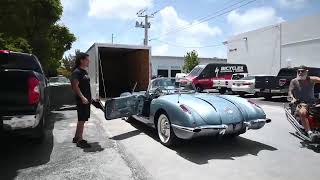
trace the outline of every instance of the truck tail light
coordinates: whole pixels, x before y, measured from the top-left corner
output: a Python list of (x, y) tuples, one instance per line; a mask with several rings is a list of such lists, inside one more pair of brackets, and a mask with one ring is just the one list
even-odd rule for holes
[(0, 53), (9, 54), (11, 52), (8, 50), (0, 50)]
[(33, 76), (28, 79), (28, 100), (30, 105), (33, 105), (38, 103), (40, 99), (40, 81), (35, 77)]
[(287, 83), (287, 79), (280, 79), (279, 82), (279, 86), (283, 86)]

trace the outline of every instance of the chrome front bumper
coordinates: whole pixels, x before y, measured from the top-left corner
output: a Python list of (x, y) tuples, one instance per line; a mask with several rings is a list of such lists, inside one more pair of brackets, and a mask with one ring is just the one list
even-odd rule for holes
[(234, 133), (239, 132), (245, 128), (246, 130), (253, 129), (259, 129), (263, 127), (266, 123), (270, 123), (272, 119), (258, 119), (256, 120), (252, 120), (252, 121), (234, 124), (226, 125), (227, 124), (217, 125), (207, 125), (195, 127), (193, 128), (189, 127), (185, 127), (173, 124), (172, 125), (173, 130), (176, 136), (182, 139), (190, 139), (197, 136), (216, 135), (222, 135)]

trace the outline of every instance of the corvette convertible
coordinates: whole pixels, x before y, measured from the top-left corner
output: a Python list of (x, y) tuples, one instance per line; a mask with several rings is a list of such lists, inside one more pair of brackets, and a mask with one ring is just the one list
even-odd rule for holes
[(249, 100), (235, 96), (223, 95), (217, 95), (206, 93), (198, 93), (192, 83), (187, 81), (177, 85), (168, 78), (156, 78), (151, 81), (146, 92), (132, 93), (127, 92), (122, 94), (118, 97), (107, 100), (105, 107), (105, 117), (107, 120), (119, 118), (124, 118), (127, 122), (134, 119), (154, 128), (157, 132), (161, 143), (166, 146), (172, 146), (176, 144), (179, 139), (191, 139), (195, 137), (211, 135), (214, 136), (226, 136), (235, 137), (246, 132), (248, 129), (260, 129), (267, 123), (272, 122), (266, 116), (262, 108)]

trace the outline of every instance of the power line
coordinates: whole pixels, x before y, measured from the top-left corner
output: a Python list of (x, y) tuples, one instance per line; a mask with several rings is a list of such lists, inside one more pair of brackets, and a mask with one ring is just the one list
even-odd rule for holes
[[(236, 3), (228, 7), (218, 11), (213, 14), (217, 14), (217, 15), (213, 16), (209, 16), (206, 18), (202, 18), (204, 19), (194, 24), (188, 25), (190, 26), (185, 26), (179, 29), (179, 28), (174, 31), (175, 30), (168, 31), (161, 36), (157, 38), (151, 38), (151, 40), (159, 39), (160, 38), (168, 34), (172, 33), (176, 33), (178, 32), (192, 27), (211, 20), (215, 18), (219, 17), (228, 13), (232, 11), (240, 8), (250, 4), (258, 0), (252, 0), (246, 3), (241, 5), (234, 8), (228, 9), (231, 7), (235, 6), (242, 3), (246, 1), (247, 0), (243, 0), (241, 1)], [(227, 11), (226, 12), (225, 10), (230, 9)], [(225, 11), (224, 12), (223, 12), (221, 11)], [(222, 12), (222, 13), (221, 13), (218, 12)], [(219, 14), (218, 14), (216, 13), (220, 13)]]
[[(217, 11), (213, 13), (206, 16), (199, 17), (195, 19), (190, 23), (187, 24), (189, 25), (184, 25), (180, 26), (170, 29), (163, 34), (164, 35), (170, 34), (172, 32), (178, 30), (182, 28), (184, 28), (188, 26), (192, 26), (195, 21), (201, 21), (218, 13), (219, 13), (219, 12), (231, 7), (236, 5), (245, 1), (248, 1), (246, 0), (241, 0), (241, 1), (236, 3), (229, 6), (225, 6), (224, 8)], [(233, 1), (234, 0), (229, 1), (228, 3), (224, 4), (227, 5)]]

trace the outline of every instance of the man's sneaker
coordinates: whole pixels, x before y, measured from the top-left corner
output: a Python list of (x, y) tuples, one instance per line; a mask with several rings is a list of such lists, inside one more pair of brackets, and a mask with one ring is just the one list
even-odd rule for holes
[(88, 142), (84, 140), (81, 140), (77, 142), (77, 147), (84, 148), (91, 148), (91, 146), (92, 145), (88, 144)]
[[(77, 143), (79, 140), (79, 138), (74, 137), (72, 141), (73, 143)], [(84, 140), (82, 141), (86, 141), (86, 142), (88, 141)]]

